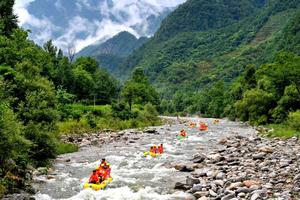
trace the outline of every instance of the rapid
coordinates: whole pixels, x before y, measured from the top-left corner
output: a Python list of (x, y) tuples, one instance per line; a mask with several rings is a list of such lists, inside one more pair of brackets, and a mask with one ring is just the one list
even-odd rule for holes
[[(126, 200), (175, 200), (186, 199), (190, 196), (182, 191), (174, 190), (174, 186), (176, 182), (185, 180), (187, 174), (176, 170), (173, 166), (183, 162), (189, 162), (194, 154), (201, 152), (208, 152), (212, 149), (219, 148), (218, 141), (222, 138), (237, 134), (246, 136), (254, 134), (255, 130), (247, 125), (226, 120), (220, 120), (220, 123), (215, 125), (212, 123), (213, 119), (195, 118), (181, 118), (179, 121), (174, 118), (168, 118), (177, 121), (173, 124), (168, 124), (158, 127), (150, 127), (157, 130), (158, 134), (146, 133), (142, 133), (131, 130), (126, 131), (127, 141), (117, 141), (97, 147), (95, 146), (85, 147), (74, 153), (61, 155), (54, 161), (50, 179), (46, 175), (42, 175), (35, 178), (34, 186), (38, 191), (34, 198), (42, 200), (66, 199), (71, 200)], [(88, 179), (93, 169), (98, 165), (103, 157), (111, 164), (111, 173), (113, 180), (104, 191), (94, 191), (90, 189), (83, 190), (82, 186)], [(149, 150), (150, 146), (162, 144), (164, 144), (164, 154), (158, 158), (145, 157), (144, 152)], [(196, 128), (190, 130), (187, 123), (192, 121), (198, 123), (202, 121), (208, 124), (209, 130), (205, 132), (201, 132)], [(177, 135), (182, 128), (186, 129), (189, 137), (184, 140), (178, 140)]]

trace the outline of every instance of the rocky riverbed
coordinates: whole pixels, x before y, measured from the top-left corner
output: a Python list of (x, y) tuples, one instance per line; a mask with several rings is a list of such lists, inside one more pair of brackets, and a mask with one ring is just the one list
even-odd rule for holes
[[(40, 169), (34, 172), (33, 186), (36, 190), (37, 194), (28, 198), (43, 200), (62, 199), (77, 200), (81, 199), (108, 200), (130, 199), (135, 200), (176, 200), (217, 199), (221, 200), (234, 199), (247, 199), (251, 200), (260, 199), (298, 199), (300, 176), (298, 161), (300, 155), (299, 151), (300, 143), (295, 137), (288, 140), (268, 139), (257, 136), (257, 132), (254, 128), (242, 123), (225, 120), (220, 120), (220, 124), (214, 124), (213, 119), (195, 118), (182, 118), (178, 120), (174, 118), (167, 118), (168, 122), (164, 125), (159, 127), (151, 127), (143, 131), (135, 130), (127, 130), (118, 132), (106, 131), (100, 133), (64, 136), (63, 141), (77, 144), (82, 148), (77, 152), (60, 156), (53, 162), (53, 166), (50, 170)], [(82, 190), (82, 184), (87, 181), (89, 174), (99, 163), (104, 156), (111, 164), (113, 181), (105, 191)], [(164, 143), (165, 153), (158, 158), (145, 157), (143, 152), (148, 150), (150, 146)], [(209, 125), (209, 130), (201, 133), (197, 128), (189, 129), (187, 123), (192, 121), (197, 122), (203, 121)], [(187, 130), (189, 137), (184, 140), (178, 140), (177, 135), (182, 128)]]
[(293, 138), (286, 140), (261, 138), (257, 136), (251, 137), (245, 137), (238, 135), (232, 137), (224, 138), (219, 141), (219, 147), (205, 154), (200, 151), (191, 158), (192, 164), (183, 164), (175, 166), (178, 170), (185, 171), (191, 171), (185, 182), (177, 182), (174, 188), (181, 189), (192, 194), (197, 199), (205, 200), (210, 199), (232, 200), (237, 199), (248, 199), (252, 200), (263, 199), (280, 199), (285, 200), (296, 199), (300, 199), (300, 170), (299, 166), (300, 156), (300, 143), (297, 138)]

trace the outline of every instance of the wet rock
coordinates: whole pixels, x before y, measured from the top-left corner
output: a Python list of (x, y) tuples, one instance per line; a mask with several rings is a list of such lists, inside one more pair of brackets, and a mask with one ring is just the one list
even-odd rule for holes
[(176, 166), (175, 164), (175, 169), (180, 171), (183, 172), (191, 172), (195, 170), (192, 166), (183, 164), (177, 164)]
[(198, 198), (198, 200), (207, 200), (209, 199), (205, 196)]
[(188, 185), (183, 183), (178, 182), (174, 184), (176, 185), (175, 186), (174, 189), (183, 190), (187, 190), (191, 189), (191, 186)]
[(206, 158), (207, 157), (203, 154), (198, 154), (194, 155), (194, 156), (192, 160), (193, 163), (199, 163), (203, 162)]
[(144, 130), (144, 133), (155, 134), (159, 134), (156, 129), (148, 129)]

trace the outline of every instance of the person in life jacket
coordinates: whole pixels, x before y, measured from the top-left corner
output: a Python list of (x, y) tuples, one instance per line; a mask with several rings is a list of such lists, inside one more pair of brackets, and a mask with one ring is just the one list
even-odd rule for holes
[(200, 125), (199, 130), (203, 131), (208, 129), (207, 125), (205, 123), (201, 122), (200, 121)]
[(151, 145), (150, 150), (149, 152), (152, 153), (156, 153), (154, 151), (154, 147), (152, 146)]
[(99, 183), (100, 180), (97, 174), (97, 171), (95, 170), (93, 170), (93, 172), (89, 179), (89, 183), (91, 183), (95, 184)]
[(187, 135), (184, 129), (183, 128), (180, 132), (180, 136), (182, 137), (186, 137)]
[(104, 165), (103, 170), (104, 168), (103, 178), (106, 179), (110, 177), (110, 169), (109, 165)]
[(107, 171), (103, 168), (107, 165), (101, 164), (102, 165), (98, 168), (97, 173), (98, 176), (103, 178), (104, 180), (104, 177), (106, 172)]
[(163, 153), (163, 144), (160, 144), (160, 146), (158, 146), (158, 153), (161, 154)]
[(153, 153), (158, 153), (158, 150), (155, 144), (153, 148)]
[(103, 165), (107, 165), (106, 159), (104, 158), (101, 160), (100, 167), (103, 163)]

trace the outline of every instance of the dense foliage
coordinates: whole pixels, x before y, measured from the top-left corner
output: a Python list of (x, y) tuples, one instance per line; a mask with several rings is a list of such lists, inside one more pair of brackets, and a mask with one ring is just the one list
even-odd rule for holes
[[(60, 142), (59, 138), (60, 134), (79, 133), (81, 129), (85, 131), (97, 131), (101, 129), (108, 129), (110, 125), (115, 124), (114, 129), (133, 128), (156, 124), (158, 121), (156, 109), (153, 105), (146, 103), (155, 101), (147, 99), (140, 102), (133, 102), (142, 105), (134, 105), (132, 112), (127, 104), (119, 110), (109, 109), (108, 113), (96, 109), (97, 105), (104, 105), (115, 104), (119, 95), (120, 86), (116, 80), (100, 67), (97, 61), (89, 57), (81, 57), (72, 62), (64, 54), (62, 50), (56, 48), (50, 39), (41, 48), (28, 39), (28, 33), (17, 26), (16, 16), (12, 12), (14, 0), (3, 0), (0, 4), (0, 130), (0, 199), (3, 193), (15, 191), (14, 189), (23, 187), (26, 183), (26, 179), (30, 177), (27, 170), (29, 168), (49, 165), (51, 159), (55, 158), (57, 154), (77, 150), (76, 146)], [(144, 90), (157, 94), (145, 78)], [(116, 115), (127, 112), (134, 113), (125, 120)], [(82, 105), (83, 109), (78, 109), (77, 105)]]

